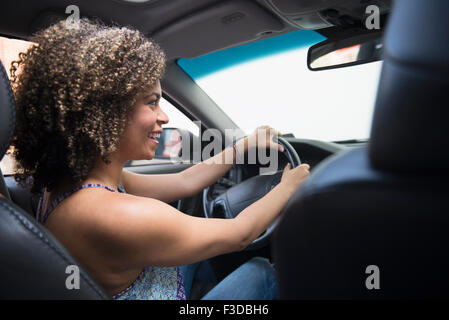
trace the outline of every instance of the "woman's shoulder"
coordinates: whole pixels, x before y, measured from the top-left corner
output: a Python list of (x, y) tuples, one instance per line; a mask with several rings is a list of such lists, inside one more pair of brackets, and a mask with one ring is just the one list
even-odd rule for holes
[(116, 211), (121, 201), (128, 201), (122, 197), (122, 193), (108, 191), (107, 189), (94, 187), (86, 188), (74, 188), (68, 191), (62, 192), (54, 192), (50, 197), (49, 204), (44, 211), (50, 210), (46, 224), (50, 227), (56, 223), (66, 225), (71, 224), (75, 224), (79, 226), (85, 225), (93, 222), (92, 217), (96, 220), (104, 215), (105, 220), (108, 216), (107, 213)]
[(144, 214), (146, 218), (156, 217), (168, 210), (169, 205), (158, 200), (137, 196), (124, 192), (113, 192), (105, 188), (97, 187), (92, 187), (88, 188), (83, 188), (74, 193), (55, 208), (52, 214), (53, 219), (49, 218), (47, 223), (53, 222), (75, 225), (84, 232), (94, 232), (96, 234), (102, 230), (114, 233), (117, 228), (122, 228), (125, 224), (129, 225), (137, 223)]

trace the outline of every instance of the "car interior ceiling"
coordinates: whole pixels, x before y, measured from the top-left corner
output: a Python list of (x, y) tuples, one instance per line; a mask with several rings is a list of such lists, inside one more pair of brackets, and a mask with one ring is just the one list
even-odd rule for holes
[[(415, 8), (407, 7), (405, 0), (396, 0), (401, 9), (393, 18), (387, 40), (389, 52), (381, 80), (373, 125), (373, 135), (369, 147), (350, 151), (341, 156), (327, 158), (343, 148), (337, 145), (293, 139), (293, 145), (311, 158), (306, 160), (315, 164), (326, 158), (315, 178), (301, 193), (297, 193), (284, 211), (286, 217), (275, 241), (275, 256), (279, 271), (283, 298), (393, 298), (397, 297), (446, 296), (442, 275), (449, 265), (446, 248), (448, 219), (444, 214), (448, 211), (447, 188), (441, 176), (447, 177), (448, 167), (445, 121), (448, 115), (437, 102), (431, 118), (420, 107), (436, 99), (447, 105), (448, 44), (439, 42), (434, 38), (449, 28), (446, 19), (435, 20), (449, 5), (439, 0), (425, 9), (414, 0)], [(3, 1), (0, 5), (0, 35), (22, 39), (58, 20), (66, 18), (65, 7), (78, 3), (84, 16), (136, 27), (160, 43), (168, 55), (167, 73), (162, 83), (165, 95), (194, 118), (201, 119), (205, 127), (236, 128), (235, 123), (225, 114), (216, 114), (217, 106), (174, 62), (180, 57), (191, 57), (301, 29), (313, 29), (329, 38), (337, 38), (360, 33), (366, 1), (354, 0), (295, 1), (291, 0), (228, 1), (206, 0), (191, 1), (187, 7), (184, 0), (152, 0), (140, 5), (114, 0), (85, 1), (57, 0), (30, 1), (17, 0), (13, 2)], [(5, 213), (0, 224), (1, 253), (8, 265), (0, 275), (2, 281), (9, 289), (9, 297), (29, 297), (73, 299), (106, 299), (107, 295), (85, 271), (81, 270), (81, 290), (60, 290), (57, 284), (64, 283), (66, 262), (80, 265), (49, 232), (30, 217), (37, 199), (32, 197), (9, 177), (6, 184), (0, 171), (0, 191), (7, 199), (0, 198), (0, 207)], [(409, 263), (399, 286), (384, 291), (380, 297), (357, 287), (356, 271), (370, 258), (361, 251), (360, 246), (394, 271), (404, 270), (403, 263)], [(0, 156), (7, 150), (14, 129), (15, 109), (10, 86), (5, 71), (0, 67)], [(373, 0), (381, 9), (382, 18), (386, 19), (394, 2), (390, 0)], [(393, 243), (395, 256), (386, 257), (381, 253)], [(412, 39), (417, 33), (426, 38), (426, 47)], [(417, 274), (421, 276), (413, 288), (406, 280)], [(440, 223), (437, 227), (423, 212), (434, 214)], [(420, 29), (406, 21), (407, 15), (414, 16)], [(307, 218), (307, 227), (299, 220), (298, 210)], [(438, 261), (438, 266), (428, 264), (433, 255)], [(323, 253), (318, 254), (324, 247), (336, 251)], [(334, 221), (334, 226), (323, 225), (323, 221)], [(438, 52), (427, 50), (428, 46), (439, 48)], [(399, 108), (405, 100), (409, 110)], [(299, 242), (316, 244), (306, 248)], [(432, 173), (427, 173), (431, 164), (436, 170)], [(302, 281), (303, 289), (298, 291), (298, 281)], [(424, 11), (426, 20), (417, 19)], [(410, 242), (408, 234), (412, 234), (417, 237)], [(315, 287), (313, 281), (326, 285)], [(431, 28), (429, 21), (438, 21)], [(409, 28), (409, 33), (398, 33)], [(393, 281), (390, 274), (386, 281)], [(378, 215), (380, 209), (386, 214)], [(423, 259), (416, 263), (417, 256)], [(36, 272), (44, 276), (35, 277)]]
[[(19, 0), (14, 2), (2, 2), (0, 14), (0, 34), (25, 39), (35, 32), (59, 20), (66, 18), (65, 9), (68, 5), (78, 3), (81, 9), (81, 16), (100, 19), (107, 23), (117, 23), (121, 25), (131, 25), (158, 41), (167, 53), (169, 60), (180, 57), (189, 58), (228, 47), (262, 39), (299, 29), (316, 30), (329, 37), (344, 32), (356, 33), (361, 31), (360, 26), (365, 14), (365, 1), (353, 0), (296, 1), (292, 0), (232, 0), (228, 1), (206, 0), (191, 1), (187, 7), (184, 0), (163, 1), (153, 0), (139, 5), (113, 0), (83, 1), (57, 0), (46, 0), (35, 2)], [(374, 0), (369, 3), (379, 6), (382, 17), (389, 13), (392, 0)]]

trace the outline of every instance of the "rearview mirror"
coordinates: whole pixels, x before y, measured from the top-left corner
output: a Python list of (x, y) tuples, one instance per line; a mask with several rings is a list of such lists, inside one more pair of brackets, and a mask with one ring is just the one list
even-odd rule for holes
[(371, 33), (365, 35), (336, 40), (326, 40), (311, 47), (308, 52), (307, 64), (309, 69), (314, 71), (345, 67), (381, 60), (382, 52), (383, 50), (382, 33)]

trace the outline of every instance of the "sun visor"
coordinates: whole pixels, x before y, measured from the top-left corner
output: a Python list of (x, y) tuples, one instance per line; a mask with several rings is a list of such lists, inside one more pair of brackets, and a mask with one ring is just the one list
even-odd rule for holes
[(166, 52), (169, 59), (181, 57), (188, 58), (196, 57), (207, 53), (259, 39), (275, 32), (283, 31), (285, 27), (283, 22), (264, 8), (254, 2), (246, 1), (226, 1), (194, 13), (180, 20), (176, 21), (157, 31), (151, 35), (161, 46)]

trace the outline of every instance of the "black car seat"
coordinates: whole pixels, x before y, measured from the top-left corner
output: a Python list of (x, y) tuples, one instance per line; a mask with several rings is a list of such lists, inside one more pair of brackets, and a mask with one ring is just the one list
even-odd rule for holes
[[(0, 201), (0, 299), (108, 299), (107, 295), (83, 269), (80, 265), (56, 239), (41, 225), (36, 221), (25, 211), (11, 202), (4, 182), (3, 175), (0, 175), (0, 192), (3, 196)], [(3, 67), (0, 62), (0, 161), (10, 144), (15, 124), (15, 105), (9, 80)], [(77, 266), (79, 271), (79, 289), (76, 289), (77, 280), (74, 278), (78, 275), (75, 267), (67, 268), (72, 265)]]
[(396, 0), (384, 38), (384, 60), (378, 89), (370, 141), (367, 146), (339, 154), (321, 164), (298, 190), (284, 208), (282, 218), (274, 238), (273, 251), (279, 283), (280, 299), (392, 299), (449, 298), (449, 72), (449, 0), (422, 1), (418, 0)]
[(22, 186), (14, 179), (13, 175), (6, 175), (8, 176), (3, 176), (5, 185), (10, 196), (11, 201), (23, 209), (33, 217), (36, 215), (36, 211), (39, 200), (39, 195), (35, 195), (31, 193), (28, 189)]

